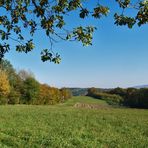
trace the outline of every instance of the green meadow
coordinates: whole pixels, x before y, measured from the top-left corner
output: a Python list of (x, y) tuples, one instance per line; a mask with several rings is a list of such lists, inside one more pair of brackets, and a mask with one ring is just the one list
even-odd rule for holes
[[(104, 101), (82, 96), (83, 97), (74, 97), (62, 104), (46, 106), (34, 105), (6, 105), (0, 106), (0, 148), (5, 148), (9, 147), (16, 148), (44, 148), (48, 147), (55, 148), (119, 148), (148, 148), (148, 110), (140, 109), (118, 108), (114, 108), (110, 106)], [(83, 104), (97, 105), (99, 107), (96, 109), (92, 109), (85, 107), (75, 107), (76, 103)]]

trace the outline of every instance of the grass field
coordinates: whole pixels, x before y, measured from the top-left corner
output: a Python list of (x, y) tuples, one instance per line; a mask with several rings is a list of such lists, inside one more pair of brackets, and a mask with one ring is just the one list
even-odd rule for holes
[[(0, 148), (11, 147), (18, 148), (44, 148), (48, 147), (57, 148), (74, 148), (72, 147), (81, 148), (114, 148), (118, 147), (125, 148), (148, 148), (148, 110), (136, 109), (123, 109), (108, 107), (106, 102), (90, 98), (91, 97), (75, 97), (62, 104), (51, 106), (31, 106), (24, 105), (4, 106), (0, 106)], [(94, 104), (106, 106), (105, 108), (97, 109), (77, 108), (73, 107), (77, 102), (81, 103)]]

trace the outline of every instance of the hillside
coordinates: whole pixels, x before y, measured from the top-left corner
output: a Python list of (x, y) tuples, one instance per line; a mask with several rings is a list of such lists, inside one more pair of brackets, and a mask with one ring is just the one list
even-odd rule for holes
[(74, 107), (75, 105), (79, 103), (80, 104), (85, 104), (96, 105), (105, 106), (109, 107), (109, 105), (103, 100), (96, 99), (91, 97), (85, 96), (76, 96), (68, 100), (64, 103), (58, 105), (62, 106), (66, 107), (66, 106), (70, 107)]
[[(73, 148), (78, 147), (82, 148), (84, 147), (88, 148), (97, 147), (148, 147), (148, 110), (128, 109), (112, 108), (107, 105), (106, 102), (88, 97), (74, 97), (66, 103), (51, 106), (19, 105), (13, 105), (15, 106), (8, 105), (0, 107), (0, 147), (10, 147), (14, 148), (19, 147), (34, 147), (38, 148), (43, 147), (50, 147), (54, 148), (56, 147), (60, 148), (67, 147)], [(104, 106), (106, 108), (101, 108), (95, 109), (74, 107), (75, 103), (90, 104)]]

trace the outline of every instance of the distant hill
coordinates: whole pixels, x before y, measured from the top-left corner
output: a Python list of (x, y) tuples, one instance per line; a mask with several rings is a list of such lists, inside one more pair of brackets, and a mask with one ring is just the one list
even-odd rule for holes
[(142, 88), (148, 88), (148, 85), (137, 85), (139, 86), (135, 86), (133, 87), (139, 89)]
[(73, 96), (83, 96), (87, 95), (87, 92), (88, 88), (67, 88), (71, 90)]
[[(71, 90), (73, 96), (83, 96), (87, 95), (88, 91), (89, 88), (67, 88)], [(95, 88), (98, 89), (100, 91), (106, 92), (104, 91), (109, 91), (110, 89), (99, 88)]]

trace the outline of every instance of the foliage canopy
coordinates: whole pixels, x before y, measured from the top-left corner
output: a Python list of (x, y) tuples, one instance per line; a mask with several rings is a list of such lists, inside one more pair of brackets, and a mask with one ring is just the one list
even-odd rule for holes
[[(80, 41), (85, 46), (90, 45), (93, 37), (93, 33), (96, 28), (92, 26), (77, 26), (71, 30), (67, 30), (65, 16), (70, 15), (72, 11), (78, 12), (81, 19), (84, 19), (88, 17), (92, 17), (96, 19), (100, 19), (101, 17), (106, 16), (109, 12), (109, 7), (97, 3), (95, 7), (91, 10), (85, 7), (85, 3), (90, 3), (90, 1), (76, 0), (0, 0), (0, 12), (2, 12), (0, 15), (0, 36), (1, 40), (0, 47), (0, 59), (2, 59), (6, 53), (10, 50), (11, 46), (8, 42), (10, 39), (17, 43), (16, 46), (16, 51), (21, 52), (27, 53), (33, 50), (35, 47), (33, 40), (34, 35), (37, 30), (44, 30), (50, 42), (50, 49), (41, 49), (41, 58), (43, 62), (48, 60), (55, 63), (59, 63), (61, 59), (58, 53), (53, 52), (52, 46), (55, 41), (56, 43), (56, 38), (58, 38), (67, 41)], [(125, 25), (131, 28), (136, 24), (140, 26), (148, 22), (148, 0), (115, 0), (119, 5), (121, 9), (121, 14), (115, 13), (114, 17), (116, 25), (120, 25), (121, 26)], [(132, 16), (126, 16), (124, 12), (130, 8), (137, 10)], [(26, 28), (29, 30), (30, 37), (29, 41), (27, 35), (27, 41), (23, 32)], [(60, 31), (61, 33), (57, 33)]]
[(59, 89), (54, 87), (50, 87), (50, 86), (46, 84), (42, 84), (36, 80), (34, 75), (33, 73), (29, 71), (21, 70), (18, 72), (14, 69), (10, 62), (6, 60), (1, 60), (0, 65), (0, 105), (3, 104), (39, 104), (46, 104), (46, 105), (59, 103), (71, 98), (71, 92), (70, 90), (65, 88)]

